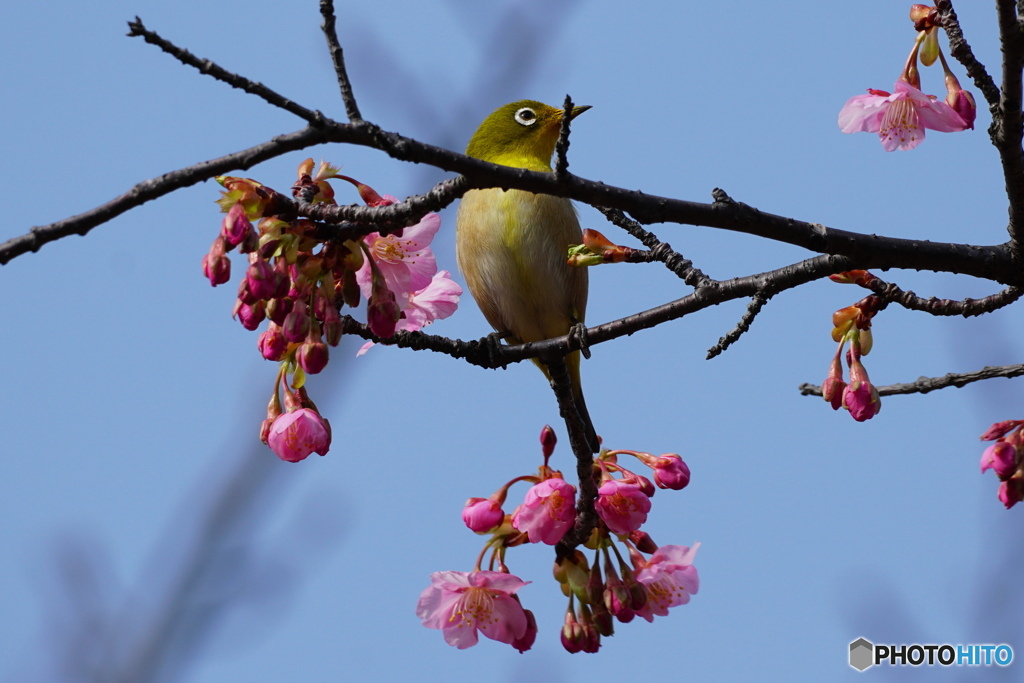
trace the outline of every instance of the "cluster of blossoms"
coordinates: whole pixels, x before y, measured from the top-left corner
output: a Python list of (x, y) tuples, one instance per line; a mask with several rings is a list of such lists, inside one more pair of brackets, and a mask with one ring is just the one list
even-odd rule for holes
[[(328, 346), (337, 346), (342, 336), (341, 305), (358, 306), (363, 297), (367, 302), (367, 321), (372, 332), (382, 338), (392, 337), (397, 330), (416, 330), (454, 313), (462, 290), (445, 271), (438, 272), (429, 244), (441, 224), (438, 214), (427, 214), (419, 223), (385, 235), (374, 231), (358, 239), (335, 240), (324, 226), (303, 218), (293, 218), (294, 202), (252, 179), (224, 176), (216, 178), (225, 189), (218, 203), (226, 214), (217, 238), (202, 262), (203, 272), (214, 287), (230, 280), (231, 262), (226, 253), (237, 247), (248, 259), (248, 268), (240, 283), (233, 314), (247, 330), (257, 330), (266, 320), (267, 326), (258, 338), (258, 349), (265, 359), (281, 363), (266, 416), (259, 436), (283, 461), (301, 461), (313, 453), (326, 454), (331, 444), (331, 429), (305, 391), (306, 376), (321, 372), (329, 362)], [(398, 201), (340, 173), (337, 168), (322, 162), (314, 175), (314, 160), (306, 159), (299, 167), (297, 183), (292, 187), (293, 195), (311, 197), (313, 203), (336, 204), (329, 180), (335, 178), (353, 183), (366, 205), (383, 207)], [(360, 353), (373, 344), (366, 343)]]
[[(649, 621), (667, 614), (670, 607), (687, 603), (700, 587), (696, 568), (691, 564), (699, 546), (658, 546), (640, 528), (646, 521), (656, 487), (680, 490), (689, 484), (690, 471), (679, 455), (603, 450), (594, 461), (594, 475), (599, 487), (595, 508), (600, 521), (584, 546), (594, 551), (592, 564), (580, 549), (557, 557), (553, 573), (569, 601), (560, 640), (567, 652), (598, 652), (601, 637), (614, 634), (614, 619), (626, 624), (638, 615)], [(536, 475), (520, 476), (508, 482), (488, 498), (469, 498), (461, 515), (466, 526), (477, 533), (490, 535), (471, 572), (445, 571), (432, 574), (430, 586), (422, 593), (415, 611), (426, 627), (440, 629), (448, 643), (461, 649), (478, 643), (478, 631), (489, 638), (510, 644), (522, 653), (534, 644), (538, 627), (531, 611), (523, 608), (516, 592), (529, 583), (511, 574), (505, 563), (506, 549), (528, 543), (557, 544), (576, 522), (576, 489), (547, 464), (557, 442), (553, 430), (546, 426), (539, 436), (544, 460)], [(510, 487), (519, 482), (532, 483), (521, 503), (508, 515), (503, 510)], [(617, 464), (620, 455), (633, 456), (653, 471), (653, 481)], [(489, 570), (480, 568), (490, 550)], [(625, 558), (616, 541), (625, 549)]]
[(995, 442), (983, 452), (980, 463), (982, 473), (989, 469), (994, 470), (1001, 482), (997, 496), (1007, 509), (1024, 500), (1024, 420), (1009, 420), (993, 424), (981, 437), (982, 440)]
[[(869, 89), (868, 94), (855, 96), (849, 99), (840, 112), (838, 120), (839, 127), (844, 133), (867, 132), (877, 133), (884, 149), (888, 151), (912, 149), (922, 142), (927, 128), (942, 132), (955, 132), (973, 128), (976, 115), (976, 103), (970, 92), (962, 89), (955, 75), (951, 72), (938, 42), (939, 13), (935, 7), (916, 4), (911, 7), (910, 16), (918, 33), (907, 61), (891, 93), (881, 90)], [(943, 67), (947, 92), (946, 101), (939, 101), (936, 96), (923, 94), (917, 65), (918, 57), (924, 66), (932, 66), (938, 59)]]
[[(871, 329), (871, 320), (878, 311), (882, 302), (879, 297), (871, 295), (850, 306), (836, 311), (833, 315), (832, 339), (839, 343), (828, 374), (822, 385), (823, 398), (836, 410), (842, 407), (847, 409), (856, 421), (865, 421), (875, 416), (880, 410), (880, 398), (876, 389), (870, 382), (868, 374), (861, 361), (861, 357), (869, 353), (873, 344)], [(829, 276), (834, 282), (864, 285), (876, 278), (867, 271), (856, 270)], [(849, 384), (844, 379), (841, 359), (846, 342), (851, 344), (845, 356), (851, 374)]]

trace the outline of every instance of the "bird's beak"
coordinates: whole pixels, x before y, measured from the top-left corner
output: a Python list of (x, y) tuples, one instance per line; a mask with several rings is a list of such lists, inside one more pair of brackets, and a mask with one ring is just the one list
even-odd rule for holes
[(575, 119), (579, 115), (593, 107), (590, 105), (579, 105), (581, 106), (576, 106), (571, 110), (570, 120)]

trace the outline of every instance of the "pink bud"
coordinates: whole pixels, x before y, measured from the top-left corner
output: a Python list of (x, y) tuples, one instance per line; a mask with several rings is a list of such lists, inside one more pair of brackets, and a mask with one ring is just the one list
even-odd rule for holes
[(959, 89), (947, 96), (947, 102), (963, 120), (966, 125), (966, 128), (973, 129), (976, 116), (976, 103), (971, 93), (965, 90)]
[(248, 267), (246, 274), (246, 282), (253, 297), (260, 300), (271, 299), (276, 293), (278, 288), (280, 275), (266, 260), (258, 259)]
[(880, 410), (880, 398), (876, 388), (870, 383), (866, 370), (861, 363), (855, 356), (848, 353), (848, 361), (850, 365), (850, 373), (851, 381), (844, 391), (843, 396), (843, 406), (847, 408), (853, 418), (857, 421), (865, 421), (877, 415)]
[(1024, 480), (1016, 478), (1002, 481), (998, 493), (998, 497), (1008, 510), (1020, 501), (1024, 500)]
[(504, 520), (505, 514), (498, 502), (494, 500), (481, 498), (469, 498), (462, 512), (462, 520), (469, 529), (477, 533), (486, 533), (500, 524)]
[(289, 462), (299, 462), (315, 452), (323, 456), (328, 452), (330, 445), (330, 434), (324, 421), (319, 414), (307, 407), (279, 415), (271, 426), (268, 438), (268, 445), (278, 457)]
[(267, 304), (267, 315), (272, 321), (278, 325), (283, 325), (287, 314), (291, 311), (294, 306), (294, 301), (291, 299), (278, 297), (270, 300)]
[(389, 290), (385, 288), (380, 289), (374, 288), (367, 306), (368, 325), (373, 333), (382, 338), (389, 338), (394, 336), (397, 322), (400, 317), (401, 312), (397, 305), (394, 294)]
[(310, 323), (308, 313), (308, 306), (303, 302), (295, 302), (291, 310), (286, 317), (282, 326), (283, 333), (286, 339), (291, 342), (303, 342), (309, 331)]
[(1017, 469), (1017, 457), (1015, 448), (1005, 441), (998, 441), (986, 449), (982, 454), (980, 463), (981, 473), (993, 468), (999, 478), (1005, 480), (1012, 476)]
[(661, 488), (680, 490), (686, 487), (690, 480), (690, 470), (678, 454), (665, 454), (657, 458), (654, 471), (654, 481)]
[[(538, 631), (537, 623), (534, 615), (531, 610), (525, 608), (524, 612), (526, 617), (526, 629), (523, 635), (513, 640), (511, 644), (515, 649), (522, 653), (530, 649), (535, 642)], [(519, 596), (513, 596), (517, 601)]]
[(208, 278), (212, 286), (216, 286), (228, 282), (230, 278), (231, 263), (225, 254), (215, 255), (211, 252), (203, 257), (202, 264), (203, 272), (204, 276)]
[(239, 307), (237, 313), (237, 317), (245, 329), (252, 331), (256, 330), (265, 318), (265, 304), (261, 301), (251, 306), (243, 303)]
[(999, 422), (990, 426), (986, 432), (981, 435), (980, 439), (984, 441), (992, 441), (1001, 438), (1015, 428), (1024, 424), (1024, 421), (1016, 420), (1008, 420)]
[(307, 340), (298, 347), (297, 356), (297, 361), (304, 371), (310, 374), (316, 374), (322, 371), (328, 362), (328, 346), (321, 341), (313, 341)]
[(265, 359), (273, 361), (278, 361), (282, 359), (287, 349), (288, 343), (279, 326), (271, 322), (267, 330), (260, 334), (258, 341), (258, 348)]
[(554, 431), (549, 425), (545, 425), (542, 429), (540, 435), (540, 441), (542, 448), (542, 453), (545, 459), (549, 458), (553, 454), (557, 441), (557, 437)]
[(221, 231), (221, 235), (232, 247), (241, 244), (251, 234), (256, 235), (251, 223), (247, 220), (244, 209), (240, 204), (236, 203), (231, 208), (223, 219)]

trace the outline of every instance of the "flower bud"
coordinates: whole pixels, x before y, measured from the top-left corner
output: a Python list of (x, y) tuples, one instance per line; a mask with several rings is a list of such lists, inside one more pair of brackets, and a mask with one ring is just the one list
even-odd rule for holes
[(256, 330), (266, 317), (265, 312), (265, 302), (259, 301), (253, 305), (243, 304), (239, 305), (237, 312), (237, 316), (240, 322), (245, 329), (252, 331)]
[(480, 498), (469, 498), (462, 511), (462, 519), (468, 528), (476, 533), (485, 533), (497, 527), (505, 519), (505, 514), (500, 505), (496, 500)]
[(255, 233), (253, 226), (246, 217), (245, 212), (241, 204), (236, 203), (228, 211), (222, 222), (221, 235), (230, 247), (237, 246), (245, 241), (250, 235)]
[(329, 355), (327, 345), (321, 341), (308, 339), (298, 347), (296, 358), (298, 363), (307, 374), (317, 374), (323, 370), (327, 364)]
[(542, 448), (542, 453), (545, 459), (549, 458), (553, 454), (557, 441), (557, 437), (554, 431), (549, 425), (545, 425), (542, 429), (540, 435), (540, 441)]
[(310, 324), (308, 313), (308, 305), (304, 302), (296, 302), (284, 320), (281, 328), (286, 339), (291, 342), (303, 342), (309, 332)]
[(271, 322), (267, 330), (260, 334), (258, 341), (258, 348), (265, 359), (272, 361), (278, 361), (282, 360), (287, 349), (288, 343), (282, 332), (281, 328), (276, 323)]
[(666, 454), (658, 457), (656, 461), (654, 472), (655, 483), (661, 488), (666, 489), (681, 490), (689, 484), (690, 478), (690, 469), (678, 454)]

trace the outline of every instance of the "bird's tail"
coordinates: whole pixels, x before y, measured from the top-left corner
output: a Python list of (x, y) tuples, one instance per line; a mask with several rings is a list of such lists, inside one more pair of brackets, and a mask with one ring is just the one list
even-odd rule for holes
[(600, 449), (600, 442), (587, 408), (583, 393), (580, 375), (580, 352), (576, 351), (566, 357), (566, 364), (570, 376), (574, 401), (578, 413), (584, 424), (586, 438), (593, 453), (598, 453)]

